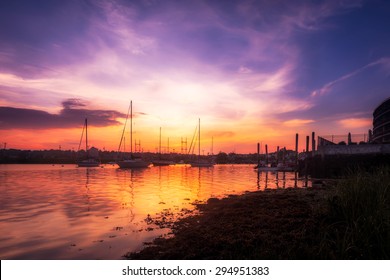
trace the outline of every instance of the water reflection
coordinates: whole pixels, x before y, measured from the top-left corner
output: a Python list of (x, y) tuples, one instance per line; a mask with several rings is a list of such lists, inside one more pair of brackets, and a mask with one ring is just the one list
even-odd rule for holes
[(269, 188), (277, 189), (281, 188), (285, 189), (286, 187), (301, 188), (306, 188), (311, 186), (311, 182), (309, 177), (307, 175), (303, 178), (299, 178), (298, 172), (287, 172), (265, 171), (257, 172), (257, 190), (263, 190)]
[(55, 166), (49, 165), (0, 165), (0, 235), (1, 259), (38, 259), (119, 259), (126, 251), (138, 250), (143, 243), (168, 232), (144, 221), (148, 216), (153, 217), (166, 213), (178, 216), (186, 209), (193, 209), (196, 202), (205, 201), (211, 197), (220, 198), (230, 194), (238, 194), (250, 191), (278, 188), (299, 187), (310, 187), (310, 180), (299, 178), (297, 174), (284, 172), (255, 172), (250, 165), (217, 165), (212, 168), (195, 168), (184, 165), (152, 167), (145, 169), (120, 169), (108, 165), (103, 168), (78, 168), (74, 165)]

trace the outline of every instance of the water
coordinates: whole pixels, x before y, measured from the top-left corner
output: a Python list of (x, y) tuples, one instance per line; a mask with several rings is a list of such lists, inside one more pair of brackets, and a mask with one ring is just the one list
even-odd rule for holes
[(79, 168), (74, 165), (51, 165), (0, 165), (0, 259), (121, 259), (125, 253), (141, 249), (143, 243), (168, 233), (170, 229), (161, 229), (155, 225), (148, 223), (148, 215), (153, 218), (159, 216), (162, 212), (171, 213), (177, 216), (186, 211), (194, 209), (193, 203), (206, 200), (211, 197), (223, 197), (230, 194), (240, 194), (246, 191), (262, 190), (266, 188), (309, 187), (311, 182), (297, 179), (295, 173), (256, 173), (250, 165), (218, 165), (211, 168), (194, 168), (184, 165), (153, 167), (141, 170), (122, 170), (108, 164), (100, 168)]

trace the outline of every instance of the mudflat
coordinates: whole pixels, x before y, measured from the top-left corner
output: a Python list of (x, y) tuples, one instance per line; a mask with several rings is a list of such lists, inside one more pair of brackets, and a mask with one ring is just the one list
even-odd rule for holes
[[(138, 252), (128, 253), (125, 257), (132, 259), (319, 259), (332, 257), (332, 255), (324, 254), (322, 249), (324, 237), (323, 229), (332, 221), (327, 216), (327, 202), (332, 196), (331, 188), (322, 186), (309, 188), (291, 188), (250, 192), (221, 199), (211, 198), (204, 204), (196, 205), (200, 213), (180, 219), (171, 225), (173, 237), (156, 239)], [(161, 225), (161, 219), (155, 223)]]

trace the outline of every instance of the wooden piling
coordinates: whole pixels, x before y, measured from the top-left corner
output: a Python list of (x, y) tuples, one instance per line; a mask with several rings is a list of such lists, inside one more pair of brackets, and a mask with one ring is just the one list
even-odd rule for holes
[(299, 136), (297, 132), (296, 134), (295, 145), (296, 159), (296, 165), (298, 165), (298, 153), (299, 155), (298, 150), (298, 142)]
[(308, 154), (309, 150), (309, 136), (306, 136), (306, 154)]
[(268, 147), (266, 143), (265, 147), (266, 159), (266, 165), (268, 165)]
[(306, 137), (306, 153), (305, 153), (306, 155), (304, 160), (305, 164), (305, 165), (304, 169), (305, 167), (304, 173), (305, 171), (305, 175), (307, 175), (308, 164), (309, 148), (309, 141), (310, 139), (309, 138), (311, 137), (307, 136)]
[(316, 148), (315, 147), (315, 132), (312, 132), (312, 152), (315, 152)]

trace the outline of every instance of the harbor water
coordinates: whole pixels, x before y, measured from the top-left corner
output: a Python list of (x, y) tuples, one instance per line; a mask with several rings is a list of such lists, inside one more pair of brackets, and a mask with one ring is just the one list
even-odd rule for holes
[(169, 228), (161, 228), (151, 221), (163, 215), (172, 219), (187, 215), (195, 208), (194, 204), (205, 202), (211, 197), (221, 198), (229, 195), (267, 189), (298, 187), (311, 187), (310, 181), (297, 178), (296, 173), (256, 172), (251, 165), (217, 165), (211, 168), (194, 168), (187, 165), (180, 165), (157, 167), (135, 170), (120, 169), (113, 165), (106, 165), (96, 168), (80, 168), (75, 165), (0, 165), (0, 259), (121, 259), (126, 252), (140, 250), (145, 242), (151, 242), (154, 238), (169, 235)]

